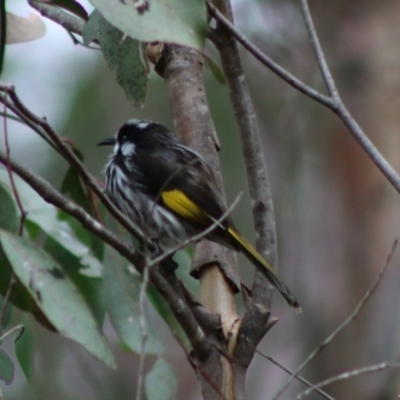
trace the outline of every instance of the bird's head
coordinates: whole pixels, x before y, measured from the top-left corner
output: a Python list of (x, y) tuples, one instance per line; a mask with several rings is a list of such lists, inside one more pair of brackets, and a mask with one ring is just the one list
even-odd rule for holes
[(98, 146), (109, 145), (114, 145), (113, 155), (121, 155), (125, 157), (133, 157), (136, 153), (138, 149), (152, 150), (157, 148), (163, 146), (170, 141), (176, 141), (174, 134), (166, 127), (157, 123), (145, 120), (131, 119), (126, 122), (118, 131), (115, 137), (105, 139), (98, 144)]

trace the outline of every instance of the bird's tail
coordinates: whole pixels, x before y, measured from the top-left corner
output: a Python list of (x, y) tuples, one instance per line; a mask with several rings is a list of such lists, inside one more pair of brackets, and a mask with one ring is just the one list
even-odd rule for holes
[(269, 264), (257, 251), (245, 238), (243, 238), (239, 232), (232, 228), (228, 228), (228, 231), (231, 237), (237, 244), (240, 249), (243, 253), (252, 263), (256, 268), (258, 268), (271, 283), (271, 284), (275, 286), (290, 306), (297, 310), (295, 311), (301, 312), (301, 309), (297, 300), (288, 288), (279, 278), (276, 273)]

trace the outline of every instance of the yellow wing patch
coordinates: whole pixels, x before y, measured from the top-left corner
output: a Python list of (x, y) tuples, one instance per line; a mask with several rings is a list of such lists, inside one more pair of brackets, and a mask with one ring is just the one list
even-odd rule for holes
[(181, 191), (177, 189), (168, 191), (164, 191), (161, 193), (161, 197), (165, 205), (170, 209), (176, 213), (189, 220), (199, 222), (203, 222), (210, 219), (208, 215), (198, 206), (191, 200)]

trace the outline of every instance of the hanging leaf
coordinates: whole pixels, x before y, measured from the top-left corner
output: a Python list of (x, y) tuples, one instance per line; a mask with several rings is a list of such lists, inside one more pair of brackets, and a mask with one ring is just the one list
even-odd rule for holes
[(145, 386), (146, 398), (149, 400), (160, 400), (175, 399), (177, 392), (177, 381), (175, 373), (169, 364), (162, 359), (160, 357), (154, 364), (152, 368), (145, 378)]
[(109, 67), (115, 74), (117, 82), (123, 89), (128, 99), (133, 103), (135, 107), (141, 107), (144, 102), (147, 90), (148, 81), (147, 68), (141, 56), (141, 50), (139, 42), (125, 35), (104, 19), (99, 12), (95, 10), (91, 15), (83, 30), (83, 39), (86, 46), (92, 41), (97, 39), (100, 45), (104, 57)]
[(3, 249), (16, 275), (20, 281), (29, 292), (36, 303), (54, 326), (62, 335), (79, 343), (90, 353), (102, 360), (109, 366), (115, 366), (113, 356), (89, 308), (81, 295), (60, 266), (43, 251), (37, 248), (27, 239), (0, 230), (0, 237)]
[[(14, 174), (14, 180), (23, 208), (27, 213), (27, 223), (31, 222), (43, 231), (64, 248), (78, 258), (82, 266), (84, 266), (101, 271), (101, 265), (96, 257), (92, 253), (90, 246), (90, 239), (85, 243), (83, 243), (65, 220), (72, 219), (69, 215), (60, 211), (52, 205), (44, 201), (30, 186)], [(12, 190), (7, 171), (0, 169), (0, 185), (8, 191), (12, 197)], [(82, 234), (87, 236), (86, 231), (82, 228), (81, 230)], [(33, 228), (31, 223), (30, 228)]]
[(200, 51), (204, 50), (203, 49), (207, 25), (206, 1), (202, 0), (193, 0), (189, 1), (175, 0), (152, 0), (148, 2), (148, 7), (141, 10), (137, 8), (134, 1), (89, 0), (98, 9), (105, 19), (125, 34), (136, 40), (143, 42), (154, 42), (158, 41), (175, 43), (194, 48)]
[[(112, 324), (124, 345), (130, 349), (140, 354), (142, 350), (142, 334), (139, 323), (140, 311), (139, 307), (140, 277), (132, 272), (128, 271), (128, 263), (117, 253), (111, 248), (107, 247), (107, 253), (104, 271), (104, 293), (105, 301), (109, 316)], [(159, 354), (163, 352), (163, 346), (148, 324), (145, 329), (147, 336), (144, 350), (146, 354)]]

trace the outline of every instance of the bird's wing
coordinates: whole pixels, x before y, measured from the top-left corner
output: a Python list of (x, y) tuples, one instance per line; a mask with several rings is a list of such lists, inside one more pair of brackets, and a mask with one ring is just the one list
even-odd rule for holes
[(145, 152), (138, 154), (136, 160), (136, 165), (142, 176), (141, 184), (156, 201), (163, 204), (175, 213), (197, 224), (201, 227), (207, 227), (212, 221), (220, 219), (226, 210), (222, 203), (220, 190), (211, 170), (198, 154), (185, 148), (177, 148), (178, 151), (156, 151), (151, 153)]

